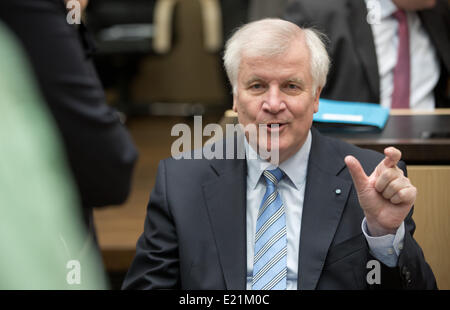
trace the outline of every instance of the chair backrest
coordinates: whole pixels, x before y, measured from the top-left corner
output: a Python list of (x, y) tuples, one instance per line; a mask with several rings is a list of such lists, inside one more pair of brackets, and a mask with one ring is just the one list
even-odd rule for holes
[(154, 22), (154, 8), (157, 0), (96, 0), (90, 2), (86, 11), (86, 20), (89, 28), (94, 34), (98, 47), (98, 53), (121, 53), (132, 52), (145, 53), (152, 50), (152, 41), (155, 34), (153, 22)]
[(153, 23), (153, 12), (156, 0), (96, 0), (94, 1), (90, 1), (86, 11), (89, 24), (93, 30), (100, 30), (114, 25), (123, 24)]

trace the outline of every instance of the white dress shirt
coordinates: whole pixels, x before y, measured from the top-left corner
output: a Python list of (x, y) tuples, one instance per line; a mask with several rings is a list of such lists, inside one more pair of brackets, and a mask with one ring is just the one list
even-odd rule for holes
[[(407, 12), (410, 46), (411, 79), (410, 84), (410, 109), (431, 110), (435, 108), (434, 90), (438, 82), (440, 75), (440, 67), (436, 51), (428, 35), (423, 27), (419, 16), (414, 12)], [(393, 92), (394, 78), (394, 69), (397, 63), (398, 43), (398, 22), (392, 15), (397, 9), (396, 5), (390, 0), (377, 0), (381, 9), (379, 22), (371, 23), (371, 27), (375, 44), (380, 82), (380, 104), (384, 107), (391, 108), (391, 96)], [(365, 0), (367, 5), (374, 0)], [(374, 7), (368, 6), (369, 11)]]
[[(279, 167), (285, 174), (284, 178), (279, 182), (277, 187), (285, 208), (286, 216), (287, 244), (287, 290), (297, 290), (299, 248), (304, 195), (308, 162), (312, 140), (312, 133), (309, 131), (307, 139), (304, 144), (298, 152), (288, 159), (280, 164)], [(247, 167), (247, 203), (246, 218), (247, 250), (247, 289), (251, 290), (253, 271), (254, 249), (254, 240), (258, 211), (266, 189), (266, 184), (262, 175), (264, 170), (269, 169), (274, 169), (277, 167), (259, 158), (253, 148), (249, 146), (248, 142), (245, 138), (245, 143)], [(388, 235), (380, 237), (370, 237), (367, 232), (365, 218), (362, 223), (362, 230), (368, 242), (369, 247), (374, 257), (390, 267), (396, 266), (398, 257), (401, 250), (404, 234), (404, 226), (403, 222), (395, 235)]]

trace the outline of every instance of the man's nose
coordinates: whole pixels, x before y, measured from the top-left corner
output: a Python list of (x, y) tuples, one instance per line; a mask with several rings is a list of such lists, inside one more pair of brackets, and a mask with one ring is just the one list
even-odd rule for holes
[(263, 105), (264, 110), (267, 112), (274, 114), (278, 113), (286, 107), (282, 94), (278, 87), (270, 87), (268, 92), (266, 94), (265, 98)]

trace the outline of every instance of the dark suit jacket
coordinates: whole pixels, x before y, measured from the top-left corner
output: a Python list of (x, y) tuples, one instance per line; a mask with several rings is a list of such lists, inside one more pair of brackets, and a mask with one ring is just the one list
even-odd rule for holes
[[(182, 160), (166, 159), (160, 163), (155, 186), (150, 197), (144, 231), (137, 243), (136, 254), (122, 287), (128, 289), (153, 289), (170, 288), (193, 289), (246, 289), (246, 159), (224, 160)], [(358, 148), (340, 141), (322, 136), (313, 128), (312, 145), (307, 170), (307, 178), (304, 201), (299, 252), (298, 289), (364, 289), (368, 287), (366, 280), (367, 273), (366, 264), (372, 258), (365, 238), (361, 230), (361, 225), (364, 215), (359, 205), (351, 177), (344, 162), (344, 157), (350, 153), (360, 160), (366, 172), (370, 173), (383, 158), (382, 154)], [(410, 212), (406, 220), (404, 246), (400, 256), (397, 268), (389, 268), (382, 265), (381, 287), (427, 289), (436, 287), (434, 276), (424, 259), (422, 251), (412, 237), (415, 227)], [(337, 187), (343, 192), (339, 195), (335, 193)]]
[[(330, 40), (328, 51), (332, 60), (332, 64), (326, 85), (321, 96), (328, 99), (380, 103), (380, 86), (376, 52), (371, 27), (366, 21), (367, 9), (364, 0), (292, 0), (287, 8), (285, 18), (299, 25), (308, 27), (313, 26), (327, 35)], [(447, 82), (449, 78), (450, 66), (450, 13), (446, 0), (438, 0), (435, 8), (418, 12), (424, 28), (430, 37), (432, 43), (436, 49), (441, 67), (441, 77), (435, 89), (436, 107), (450, 107), (450, 98), (448, 97)]]
[(81, 25), (77, 30), (76, 25), (69, 25), (66, 20), (66, 12), (63, 0), (0, 0), (0, 18), (14, 33), (23, 45), (40, 88), (59, 129), (68, 159), (82, 202), (84, 215), (90, 226), (92, 207), (123, 203), (129, 193), (133, 168), (137, 157), (137, 151), (125, 127), (120, 121), (116, 111), (107, 105), (102, 87), (97, 76), (89, 54), (89, 47)]

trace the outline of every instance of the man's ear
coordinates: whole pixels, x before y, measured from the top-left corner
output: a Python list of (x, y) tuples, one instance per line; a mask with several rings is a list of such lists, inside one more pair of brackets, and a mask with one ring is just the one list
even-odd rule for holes
[(322, 89), (322, 87), (318, 87), (316, 90), (316, 92), (314, 100), (314, 113), (317, 113), (319, 108), (319, 101)]

